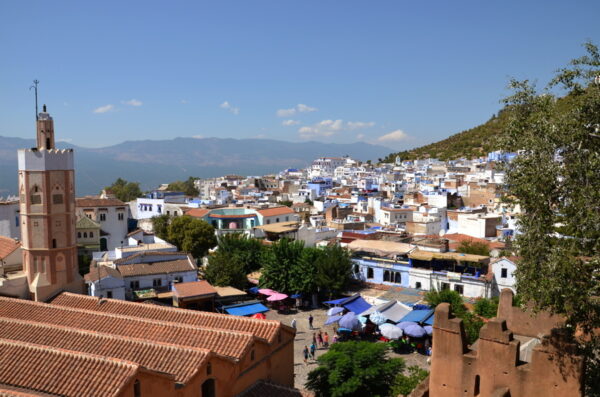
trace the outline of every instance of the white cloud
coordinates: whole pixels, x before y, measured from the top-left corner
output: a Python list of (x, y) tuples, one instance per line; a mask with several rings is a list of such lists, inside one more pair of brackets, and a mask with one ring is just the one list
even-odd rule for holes
[(142, 106), (143, 104), (142, 102), (136, 99), (131, 99), (127, 101), (122, 101), (123, 104), (131, 106), (138, 107)]
[(367, 128), (373, 127), (375, 124), (375, 122), (363, 122), (357, 121), (359, 122), (349, 122), (347, 123), (349, 131), (350, 130), (351, 130)]
[(291, 126), (296, 125), (300, 123), (301, 122), (297, 120), (287, 119), (289, 120), (284, 120), (282, 123), (283, 126)]
[(106, 104), (108, 105), (101, 106), (93, 110), (93, 113), (101, 114), (104, 113), (114, 110), (114, 105), (110, 104)]
[(276, 113), (278, 117), (289, 117), (297, 113), (305, 113), (314, 112), (318, 110), (317, 108), (308, 106), (308, 105), (303, 104), (299, 104), (294, 107), (287, 109), (279, 109)]
[(339, 132), (368, 128), (372, 127), (376, 124), (373, 122), (362, 122), (358, 121), (352, 122), (345, 122), (340, 119), (335, 120), (324, 120), (311, 126), (306, 126), (299, 128), (298, 132), (302, 138), (325, 137), (331, 136)]
[(235, 107), (233, 107), (227, 100), (220, 105), (220, 107), (227, 110), (231, 113), (235, 115), (238, 115), (239, 113), (239, 108)]
[(377, 140), (381, 142), (388, 142), (405, 140), (409, 138), (408, 134), (407, 134), (403, 131), (399, 129), (379, 137)]
[(363, 140), (365, 137), (365, 135), (363, 134), (359, 134), (355, 137), (359, 140)]

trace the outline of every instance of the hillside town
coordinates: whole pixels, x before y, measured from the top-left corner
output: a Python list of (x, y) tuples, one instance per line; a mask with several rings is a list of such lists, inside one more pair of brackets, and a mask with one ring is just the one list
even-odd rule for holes
[[(45, 105), (37, 120), (37, 147), (19, 150), (19, 196), (0, 200), (0, 314), (2, 355), (22, 364), (0, 374), (0, 388), (8, 394), (30, 395), (30, 389), (63, 395), (163, 395), (200, 396), (308, 395), (312, 369), (333, 344), (360, 339), (381, 347), (389, 343), (395, 355), (420, 373), (411, 387), (411, 396), (462, 395), (462, 389), (476, 395), (527, 395), (548, 387), (535, 379), (542, 374), (552, 379), (549, 396), (576, 395), (581, 388), (582, 361), (576, 354), (550, 347), (551, 330), (565, 319), (545, 313), (532, 314), (513, 305), (518, 257), (513, 255), (512, 240), (519, 234), (517, 209), (503, 203), (504, 164), (512, 162), (518, 154), (495, 152), (484, 158), (443, 162), (431, 159), (372, 165), (347, 157), (321, 157), (304, 169), (287, 169), (275, 175), (257, 176), (228, 175), (207, 179), (191, 179), (198, 195), (169, 190), (167, 183), (125, 203), (108, 187), (96, 196), (75, 197), (73, 150), (55, 149), (54, 122)], [(226, 242), (254, 242), (272, 251), (276, 261), (289, 261), (294, 249), (334, 253), (336, 264), (347, 254), (347, 280), (341, 289), (327, 283), (301, 290), (284, 280), (277, 292), (268, 261), (233, 285), (209, 279), (214, 257), (227, 254)], [(201, 254), (184, 250), (171, 231), (180, 220), (202, 224), (208, 244)], [(496, 302), (497, 308), (473, 330), (464, 328), (462, 321), (472, 321), (469, 312), (455, 319), (451, 311), (482, 304)], [(66, 365), (82, 371), (80, 378), (45, 387), (44, 380)], [(433, 304), (431, 295), (452, 292), (463, 302), (451, 310), (448, 303)], [(551, 360), (554, 354), (570, 357), (569, 374)], [(506, 381), (494, 381), (497, 368), (505, 368)], [(21, 376), (32, 366), (40, 373), (35, 378)], [(300, 272), (309, 272), (310, 263), (300, 262)], [(165, 220), (169, 233), (155, 229)], [(456, 366), (461, 360), (477, 369)], [(531, 374), (524, 378), (524, 365)], [(87, 394), (91, 387), (100, 394)]]

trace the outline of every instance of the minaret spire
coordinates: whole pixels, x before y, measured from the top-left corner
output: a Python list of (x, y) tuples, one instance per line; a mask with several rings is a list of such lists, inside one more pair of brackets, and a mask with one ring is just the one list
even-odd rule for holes
[(43, 111), (38, 114), (37, 123), (37, 148), (41, 150), (42, 149), (50, 150), (55, 148), (54, 128), (53, 121), (52, 117), (47, 113), (47, 109), (45, 103), (43, 106)]
[(30, 86), (30, 90), (33, 88), (35, 92), (35, 108), (36, 122), (38, 119), (38, 88), (39, 80), (35, 79), (32, 86)]

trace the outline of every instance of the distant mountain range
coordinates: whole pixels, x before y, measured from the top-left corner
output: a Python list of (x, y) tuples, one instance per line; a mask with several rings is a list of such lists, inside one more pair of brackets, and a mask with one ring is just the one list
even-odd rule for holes
[[(98, 194), (101, 189), (120, 177), (130, 181), (140, 182), (142, 189), (152, 189), (160, 184), (185, 179), (190, 176), (199, 177), (214, 177), (228, 174), (261, 175), (277, 172), (287, 168), (302, 168), (308, 166), (312, 160), (321, 156), (340, 156), (347, 155), (360, 160), (376, 160), (386, 156), (391, 151), (384, 147), (365, 143), (337, 144), (314, 142), (297, 143), (264, 139), (176, 138), (171, 140), (158, 140), (128, 141), (109, 147), (94, 149), (80, 147), (64, 143), (56, 144), (61, 148), (71, 148), (75, 150), (76, 183), (77, 195)], [(35, 140), (0, 136), (0, 196), (17, 193), (17, 149), (35, 147)]]

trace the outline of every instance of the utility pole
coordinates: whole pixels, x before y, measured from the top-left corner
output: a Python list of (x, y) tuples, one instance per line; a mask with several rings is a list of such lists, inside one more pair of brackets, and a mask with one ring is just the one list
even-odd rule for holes
[(35, 94), (35, 110), (36, 122), (38, 119), (38, 88), (39, 80), (36, 79), (33, 81), (33, 85), (29, 87), (30, 91), (33, 87)]

